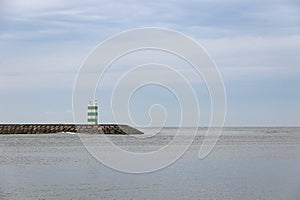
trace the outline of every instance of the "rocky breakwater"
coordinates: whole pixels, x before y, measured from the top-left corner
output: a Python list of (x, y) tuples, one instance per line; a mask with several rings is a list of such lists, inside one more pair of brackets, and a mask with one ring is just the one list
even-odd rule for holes
[(127, 125), (111, 124), (89, 125), (77, 124), (79, 125), (71, 124), (0, 124), (0, 134), (33, 134), (54, 133), (65, 132), (82, 133), (105, 134), (143, 134), (142, 132), (134, 128)]

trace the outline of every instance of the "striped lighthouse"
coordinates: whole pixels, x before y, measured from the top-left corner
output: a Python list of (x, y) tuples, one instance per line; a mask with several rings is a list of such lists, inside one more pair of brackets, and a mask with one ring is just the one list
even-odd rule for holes
[(89, 125), (97, 125), (98, 123), (98, 106), (97, 102), (91, 102), (93, 101), (89, 102), (88, 107), (88, 116), (87, 120)]

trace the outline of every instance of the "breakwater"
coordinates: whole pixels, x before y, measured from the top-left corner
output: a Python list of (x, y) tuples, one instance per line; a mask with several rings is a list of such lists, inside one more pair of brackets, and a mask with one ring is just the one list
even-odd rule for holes
[(77, 125), (73, 124), (0, 124), (0, 134), (31, 134), (52, 133), (67, 132), (80, 133), (84, 133), (107, 134), (143, 134), (142, 132), (134, 128), (127, 125), (110, 124), (90, 125), (85, 125), (81, 124)]

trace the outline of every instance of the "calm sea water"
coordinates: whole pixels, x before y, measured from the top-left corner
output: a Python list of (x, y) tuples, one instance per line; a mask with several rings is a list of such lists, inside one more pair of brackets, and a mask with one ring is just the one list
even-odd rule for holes
[[(183, 157), (167, 168), (151, 173), (136, 175), (119, 172), (105, 166), (96, 160), (90, 155), (82, 144), (78, 135), (65, 133), (38, 135), (0, 135), (0, 199), (223, 199), (269, 199), (300, 200), (300, 128), (226, 128), (217, 145), (208, 157), (200, 161), (197, 156), (203, 140), (204, 129), (200, 130), (192, 145)], [(127, 136), (110, 136), (111, 140), (125, 148), (144, 151), (152, 150), (171, 141), (176, 128), (165, 128), (160, 134), (142, 141), (135, 141)], [(185, 135), (191, 131), (187, 127), (181, 141), (185, 143)], [(146, 131), (151, 133), (151, 128)]]

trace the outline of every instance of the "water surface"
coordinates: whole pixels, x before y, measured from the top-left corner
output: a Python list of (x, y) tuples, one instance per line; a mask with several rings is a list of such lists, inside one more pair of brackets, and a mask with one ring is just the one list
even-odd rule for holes
[[(250, 199), (289, 199), (296, 200), (300, 199), (300, 128), (226, 128), (217, 145), (208, 157), (200, 161), (197, 156), (206, 130), (201, 128), (192, 145), (183, 157), (170, 166), (156, 172), (138, 175), (118, 172), (105, 166), (93, 158), (83, 146), (78, 135), (65, 133), (38, 135), (0, 135), (0, 199)], [(126, 136), (110, 136), (111, 140), (123, 148), (145, 152), (154, 150), (172, 140), (176, 128), (165, 128), (158, 135), (140, 140), (135, 140)], [(184, 144), (186, 135), (182, 135), (182, 144)], [(185, 134), (189, 134), (190, 129), (186, 128)]]

